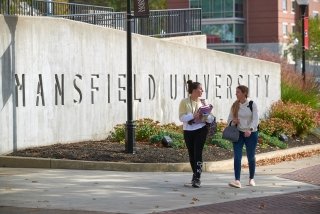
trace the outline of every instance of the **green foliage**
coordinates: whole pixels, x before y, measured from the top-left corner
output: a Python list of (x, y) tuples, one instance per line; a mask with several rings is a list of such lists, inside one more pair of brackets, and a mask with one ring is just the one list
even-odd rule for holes
[(114, 141), (119, 142), (124, 141), (126, 136), (125, 135), (125, 124), (119, 124), (114, 127), (114, 131), (111, 132), (110, 137), (109, 137), (111, 141)]
[(290, 121), (284, 120), (280, 118), (267, 118), (269, 119), (261, 120), (259, 125), (260, 131), (268, 135), (277, 137), (282, 133), (286, 134), (288, 136), (293, 136), (296, 132), (296, 131), (292, 122)]
[[(306, 58), (307, 60), (311, 60), (319, 62), (320, 60), (320, 27), (319, 29), (320, 23), (320, 19), (319, 15), (314, 17), (309, 17), (308, 31), (309, 43), (309, 49), (305, 52), (306, 54)], [(288, 50), (294, 58), (294, 59), (298, 59), (301, 58), (302, 52), (302, 46), (301, 21), (300, 19), (297, 25), (297, 29), (300, 31), (290, 35), (290, 39), (288, 45), (289, 46), (291, 46)], [(298, 40), (298, 44), (294, 46), (294, 41), (296, 37)]]
[[(177, 148), (181, 148), (185, 146), (182, 131), (182, 127), (172, 123), (160, 125), (158, 121), (154, 121), (148, 118), (140, 119), (136, 121), (135, 139), (138, 141), (150, 141), (150, 143), (160, 143), (164, 135), (166, 135), (171, 137), (173, 141), (173, 147)], [(117, 124), (111, 132), (109, 138), (112, 141), (120, 142), (121, 143), (125, 141), (126, 128), (126, 124)]]
[(231, 150), (233, 147), (232, 143), (230, 141), (223, 139), (222, 138), (222, 132), (217, 132), (213, 138), (212, 139), (210, 143), (219, 147), (229, 150)]
[(292, 83), (291, 84), (287, 82), (283, 81), (282, 80), (281, 87), (281, 95), (282, 101), (287, 102), (300, 103), (305, 104), (315, 109), (318, 108), (318, 103), (320, 102), (317, 90), (316, 88), (312, 88), (307, 90), (304, 90), (298, 87), (296, 84)]
[(292, 123), (294, 126), (296, 131), (296, 135), (300, 136), (306, 134), (310, 129), (315, 127), (316, 125), (316, 111), (314, 110), (310, 107), (304, 104), (294, 103), (288, 102), (286, 103), (282, 102), (278, 102), (274, 104), (273, 104), (270, 111), (270, 118), (279, 118)]
[(169, 136), (172, 140), (172, 147), (175, 148), (184, 148), (185, 146), (183, 134), (181, 133), (166, 131), (160, 131), (159, 133), (150, 137), (150, 142), (154, 144), (156, 143), (160, 143), (164, 136)]
[(159, 122), (155, 122), (151, 119), (145, 118), (147, 119), (141, 119), (136, 121), (136, 128), (135, 137), (137, 141), (148, 141), (150, 137), (151, 136), (157, 133), (160, 127), (159, 124)]
[(281, 141), (276, 137), (273, 137), (266, 134), (262, 132), (260, 132), (259, 135), (260, 140), (262, 144), (266, 144), (265, 143), (278, 148), (283, 149), (287, 148), (288, 145), (285, 143)]

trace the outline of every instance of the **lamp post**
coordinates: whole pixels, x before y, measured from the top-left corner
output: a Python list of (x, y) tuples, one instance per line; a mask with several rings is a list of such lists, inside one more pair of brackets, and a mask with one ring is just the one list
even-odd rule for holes
[(133, 106), (132, 85), (132, 51), (131, 24), (132, 18), (131, 11), (131, 0), (127, 0), (127, 115), (126, 130), (126, 134), (125, 149), (127, 153), (134, 153), (135, 139), (135, 124), (133, 120)]
[(304, 83), (305, 81), (305, 48), (306, 50), (305, 43), (305, 27), (305, 23), (304, 23), (306, 15), (306, 9), (309, 3), (309, 0), (297, 0), (297, 4), (299, 5), (301, 9), (302, 31), (302, 49), (302, 73)]

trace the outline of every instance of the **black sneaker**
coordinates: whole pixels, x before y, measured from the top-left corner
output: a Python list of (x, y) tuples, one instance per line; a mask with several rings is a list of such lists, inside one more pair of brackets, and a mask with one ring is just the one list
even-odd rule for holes
[(193, 183), (193, 182), (196, 178), (195, 174), (193, 174), (192, 177), (191, 183)]
[(201, 182), (200, 179), (196, 178), (196, 179), (192, 181), (192, 187), (197, 188), (199, 188), (201, 186)]

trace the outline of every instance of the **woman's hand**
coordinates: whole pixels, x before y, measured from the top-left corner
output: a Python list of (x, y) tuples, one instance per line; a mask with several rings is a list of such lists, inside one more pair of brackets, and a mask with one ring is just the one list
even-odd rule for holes
[(249, 131), (245, 131), (244, 134), (245, 137), (250, 137), (251, 133), (251, 131), (247, 130)]

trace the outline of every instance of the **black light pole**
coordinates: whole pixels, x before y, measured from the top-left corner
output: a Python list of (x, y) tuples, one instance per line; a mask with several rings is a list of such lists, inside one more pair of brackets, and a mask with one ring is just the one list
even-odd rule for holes
[(301, 9), (302, 25), (301, 33), (302, 45), (302, 72), (303, 80), (305, 83), (305, 41), (304, 36), (305, 38), (304, 22), (306, 15), (306, 9), (309, 3), (309, 0), (297, 0), (298, 6), (299, 4)]
[(135, 124), (133, 120), (133, 110), (132, 81), (132, 45), (131, 40), (132, 42), (131, 33), (131, 23), (133, 16), (132, 18), (131, 11), (131, 0), (127, 0), (127, 113), (126, 132), (126, 136), (125, 149), (127, 153), (134, 153), (135, 139)]

